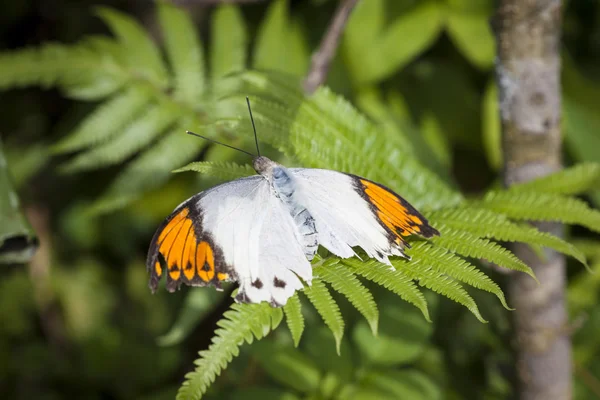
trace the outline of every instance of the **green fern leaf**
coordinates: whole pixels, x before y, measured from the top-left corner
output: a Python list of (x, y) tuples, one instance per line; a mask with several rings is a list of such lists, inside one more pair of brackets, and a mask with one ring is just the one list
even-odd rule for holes
[(532, 226), (519, 225), (507, 219), (504, 215), (498, 214), (492, 211), (483, 209), (463, 208), (454, 208), (452, 209), (445, 209), (436, 211), (428, 215), (430, 221), (433, 225), (442, 224), (452, 229), (466, 231), (471, 233), (480, 237), (492, 238), (500, 241), (515, 242), (521, 242), (529, 244), (543, 246), (551, 248), (562, 253), (573, 257), (585, 265), (587, 265), (585, 255), (571, 244), (555, 236), (545, 232), (542, 232)]
[(211, 20), (212, 28), (211, 57), (210, 55), (212, 81), (214, 81), (232, 72), (241, 71), (245, 68), (247, 56), (247, 46), (248, 40), (245, 22), (238, 7), (231, 5), (222, 5), (215, 10)]
[(344, 324), (339, 307), (322, 281), (318, 279), (313, 279), (311, 286), (304, 289), (304, 292), (323, 319), (325, 323), (332, 332), (336, 342), (337, 353), (340, 354), (340, 348), (344, 330)]
[(168, 74), (159, 51), (152, 41), (150, 37), (139, 23), (127, 15), (116, 10), (105, 7), (97, 7), (97, 13), (119, 39), (124, 47), (124, 54), (130, 69), (136, 71), (136, 75), (143, 76), (155, 85), (163, 89), (168, 87)]
[(175, 84), (174, 98), (195, 106), (201, 98), (205, 90), (205, 83), (204, 58), (202, 46), (195, 31), (195, 27), (187, 12), (171, 4), (160, 2), (158, 8), (158, 15), (163, 34), (166, 50), (174, 76)]
[(339, 259), (331, 258), (326, 260), (323, 264), (314, 269), (316, 276), (331, 285), (332, 288), (346, 297), (350, 302), (366, 319), (374, 335), (376, 335), (378, 329), (379, 311), (371, 293), (356, 277), (356, 276), (343, 265), (339, 263)]
[(219, 327), (216, 331), (208, 350), (199, 352), (201, 358), (195, 362), (196, 370), (186, 375), (186, 380), (180, 388), (176, 400), (200, 399), (210, 385), (233, 358), (239, 354), (239, 346), (245, 342), (250, 343), (256, 338), (260, 339), (273, 329), (273, 308), (265, 303), (260, 304), (233, 304), (230, 310), (224, 313), (223, 318), (217, 323)]
[(298, 347), (305, 326), (304, 322), (304, 318), (302, 314), (301, 303), (299, 296), (296, 294), (289, 298), (286, 304), (283, 308), (286, 318), (287, 324), (293, 339), (295, 347)]
[(196, 156), (205, 143), (185, 134), (185, 129), (179, 127), (170, 132), (128, 164), (99, 199), (95, 202), (90, 210), (91, 214), (103, 214), (123, 207), (136, 200), (146, 192), (164, 184), (172, 175), (172, 170), (190, 161)]
[(574, 195), (586, 192), (590, 190), (600, 188), (600, 164), (594, 163), (582, 163), (547, 176), (542, 177), (531, 181), (514, 185), (510, 187), (509, 191), (527, 192), (525, 191), (537, 192), (561, 194), (566, 195)]
[(424, 296), (412, 280), (412, 278), (397, 270), (393, 270), (375, 260), (368, 260), (364, 262), (354, 258), (340, 260), (342, 263), (350, 268), (357, 274), (384, 287), (399, 296), (404, 300), (415, 306), (420, 310), (427, 321), (431, 322), (426, 300)]
[(493, 191), (487, 193), (482, 200), (474, 201), (472, 205), (501, 213), (506, 215), (511, 218), (525, 220), (550, 221), (558, 221), (571, 224), (578, 224), (600, 233), (600, 211), (592, 209), (583, 201), (575, 198), (549, 194), (541, 193), (502, 191)]
[(448, 229), (440, 224), (435, 227), (441, 232), (441, 236), (436, 237), (432, 239), (433, 243), (463, 256), (487, 260), (501, 266), (514, 270), (524, 272), (536, 279), (532, 269), (508, 250), (495, 243), (488, 240), (479, 238), (471, 233), (455, 229)]
[(288, 61), (286, 55), (288, 48), (288, 42), (282, 39), (287, 36), (289, 23), (288, 20), (288, 0), (276, 0), (271, 3), (268, 9), (264, 20), (261, 24), (257, 34), (253, 60), (253, 67), (259, 69), (287, 71)]
[(479, 321), (486, 322), (481, 315), (476, 303), (460, 283), (444, 273), (437, 270), (425, 263), (416, 254), (410, 262), (402, 259), (391, 260), (393, 266), (404, 274), (410, 278), (418, 281), (420, 285), (430, 289), (464, 306), (472, 312)]
[(194, 171), (224, 180), (231, 180), (256, 174), (252, 167), (246, 164), (241, 165), (231, 162), (193, 162), (172, 172)]
[(73, 160), (63, 167), (64, 172), (77, 172), (92, 169), (122, 162), (135, 153), (146, 146), (173, 124), (179, 116), (178, 111), (165, 104), (155, 104), (147, 109), (145, 113), (133, 122), (121, 133), (114, 139), (100, 146), (91, 149), (79, 155)]
[(9, 52), (5, 52), (0, 54), (0, 89), (4, 90), (12, 88), (18, 88), (35, 85), (39, 85), (43, 88), (48, 88), (59, 84), (64, 77), (69, 65), (72, 61), (70, 48), (60, 44), (48, 43), (39, 48), (27, 48)]
[(494, 282), (484, 273), (476, 267), (465, 260), (442, 248), (432, 246), (424, 241), (413, 245), (411, 249), (407, 250), (407, 254), (419, 259), (418, 266), (425, 265), (431, 266), (437, 271), (481, 290), (487, 291), (496, 295), (502, 304), (506, 309), (510, 309), (507, 304), (504, 294), (498, 285)]
[(148, 94), (136, 88), (133, 88), (121, 93), (108, 100), (98, 107), (89, 115), (84, 119), (72, 133), (52, 147), (53, 152), (58, 153), (63, 153), (78, 150), (98, 144), (118, 134), (119, 130), (139, 114), (149, 101)]

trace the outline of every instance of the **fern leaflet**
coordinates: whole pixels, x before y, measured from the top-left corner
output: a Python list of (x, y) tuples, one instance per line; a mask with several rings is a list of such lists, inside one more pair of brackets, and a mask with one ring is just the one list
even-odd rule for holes
[[(233, 304), (230, 310), (224, 313), (223, 318), (217, 323), (219, 327), (216, 331), (208, 350), (199, 352), (200, 357), (196, 362), (196, 370), (186, 375), (186, 380), (180, 388), (177, 396), (177, 400), (200, 399), (210, 385), (233, 358), (239, 354), (239, 348), (244, 342), (251, 343), (255, 338), (260, 339), (276, 327), (276, 319), (281, 317), (273, 318), (275, 309), (264, 303), (260, 304)], [(282, 315), (280, 309), (278, 315)]]
[(172, 172), (194, 171), (225, 180), (231, 180), (256, 174), (252, 167), (246, 164), (241, 165), (231, 162), (209, 162), (206, 161), (202, 162), (194, 162), (187, 165)]
[(431, 322), (426, 300), (422, 293), (417, 287), (411, 278), (397, 270), (395, 271), (375, 260), (369, 260), (364, 262), (354, 258), (340, 260), (340, 262), (349, 267), (356, 273), (361, 276), (382, 286), (396, 294), (401, 298), (417, 307), (428, 321)]
[(494, 282), (485, 274), (476, 267), (465, 260), (442, 248), (432, 246), (425, 242), (415, 243), (411, 249), (406, 254), (418, 256), (419, 265), (429, 265), (439, 272), (447, 275), (457, 280), (479, 289), (487, 291), (496, 295), (505, 308), (510, 309), (507, 304), (504, 294), (498, 285)]
[(318, 279), (313, 279), (311, 286), (304, 289), (304, 292), (321, 316), (323, 320), (332, 332), (336, 342), (336, 348), (339, 355), (340, 352), (340, 348), (344, 330), (344, 324), (339, 307), (322, 281)]
[(230, 73), (244, 70), (247, 56), (247, 43), (248, 41), (245, 22), (238, 7), (230, 5), (222, 5), (215, 9), (211, 22), (212, 24), (212, 38), (210, 59), (212, 80), (214, 81)]
[(203, 49), (195, 32), (194, 24), (187, 13), (174, 5), (160, 2), (158, 6), (158, 15), (164, 39), (166, 50), (174, 77), (174, 98), (192, 105), (196, 104), (205, 89), (205, 78)]
[(302, 306), (300, 299), (297, 293), (295, 295), (289, 298), (286, 304), (283, 308), (286, 317), (286, 321), (294, 342), (294, 346), (298, 347), (305, 326), (301, 308)]
[(491, 238), (502, 241), (515, 242), (520, 242), (548, 247), (565, 254), (573, 257), (585, 265), (587, 265), (585, 257), (576, 247), (556, 236), (540, 231), (532, 226), (523, 226), (510, 221), (505, 216), (486, 209), (458, 208), (453, 209), (445, 209), (433, 212), (428, 216), (430, 221), (434, 224), (442, 224), (450, 228), (469, 232), (479, 237)]
[(574, 195), (587, 192), (592, 189), (596, 189), (600, 188), (600, 164), (596, 163), (584, 163), (562, 170), (553, 174), (536, 179), (535, 180), (514, 185), (508, 189), (511, 191), (527, 192), (525, 191), (551, 193), (567, 195)]
[(476, 258), (485, 259), (498, 265), (514, 270), (524, 272), (535, 278), (533, 270), (508, 250), (493, 242), (486, 239), (482, 239), (468, 232), (455, 229), (447, 229), (443, 226), (437, 225), (436, 228), (441, 232), (441, 236), (436, 237), (432, 239), (433, 243), (463, 256)]
[(379, 311), (371, 293), (346, 267), (339, 263), (339, 259), (331, 258), (315, 269), (315, 274), (324, 281), (330, 284), (334, 290), (344, 295), (350, 302), (366, 319), (369, 324), (374, 335), (377, 334), (378, 327)]
[(506, 215), (512, 218), (524, 220), (551, 221), (557, 221), (574, 224), (578, 224), (600, 233), (600, 211), (592, 209), (583, 201), (575, 198), (543, 193), (500, 191), (493, 191), (487, 193), (484, 198), (473, 202), (473, 206), (489, 209)]

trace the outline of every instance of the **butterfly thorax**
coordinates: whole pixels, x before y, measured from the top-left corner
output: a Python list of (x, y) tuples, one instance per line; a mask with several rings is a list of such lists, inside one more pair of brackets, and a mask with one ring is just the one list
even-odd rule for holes
[(298, 184), (288, 169), (266, 157), (261, 156), (254, 159), (253, 166), (256, 171), (268, 180), (274, 193), (283, 203), (292, 217), (300, 235), (300, 242), (303, 246), (304, 252), (308, 260), (312, 260), (318, 247), (318, 240), (317, 233), (313, 216), (301, 202), (295, 194), (298, 188)]

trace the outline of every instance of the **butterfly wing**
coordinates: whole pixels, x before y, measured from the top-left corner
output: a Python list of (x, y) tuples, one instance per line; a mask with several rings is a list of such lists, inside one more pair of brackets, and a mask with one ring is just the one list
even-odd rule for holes
[(158, 229), (152, 240), (147, 260), (147, 267), (150, 274), (149, 287), (155, 291), (162, 276), (166, 275), (168, 291), (175, 291), (182, 283), (194, 286), (214, 285), (219, 288), (222, 281), (236, 280), (240, 286), (236, 300), (255, 303), (266, 300), (274, 305), (283, 305), (296, 290), (303, 286), (298, 276), (309, 282), (312, 276), (311, 267), (299, 242), (299, 234), (292, 218), (277, 197), (272, 194), (267, 180), (259, 176), (253, 176), (222, 184), (194, 196), (177, 207)]
[(385, 186), (357, 176), (330, 170), (297, 168), (289, 169), (293, 174), (299, 187), (296, 195), (314, 217), (320, 244), (339, 257), (346, 258), (356, 255), (351, 247), (361, 246), (369, 256), (390, 265), (388, 257), (394, 255), (406, 257), (403, 250), (409, 245), (404, 238), (411, 235), (418, 235), (428, 238), (439, 234), (417, 210), (401, 197)]

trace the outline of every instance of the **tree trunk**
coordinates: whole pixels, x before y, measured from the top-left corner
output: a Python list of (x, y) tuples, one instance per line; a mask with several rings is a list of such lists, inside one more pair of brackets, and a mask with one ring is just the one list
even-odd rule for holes
[[(561, 148), (560, 125), (561, 107), (560, 84), (560, 50), (561, 0), (501, 0), (493, 22), (497, 38), (498, 54), (496, 69), (503, 137), (504, 171), (504, 182), (506, 186), (544, 176), (561, 168)], [(514, 253), (531, 267), (540, 281), (539, 285), (526, 274), (514, 274), (510, 277), (508, 290), (512, 306), (516, 308), (514, 315), (515, 342), (517, 355), (518, 397), (525, 400), (571, 399), (571, 345), (567, 330), (567, 315), (565, 302), (566, 278), (564, 255), (545, 249), (546, 260), (542, 260), (526, 245), (518, 244), (513, 247)], [(553, 223), (536, 224), (536, 227), (561, 236), (563, 226)]]

